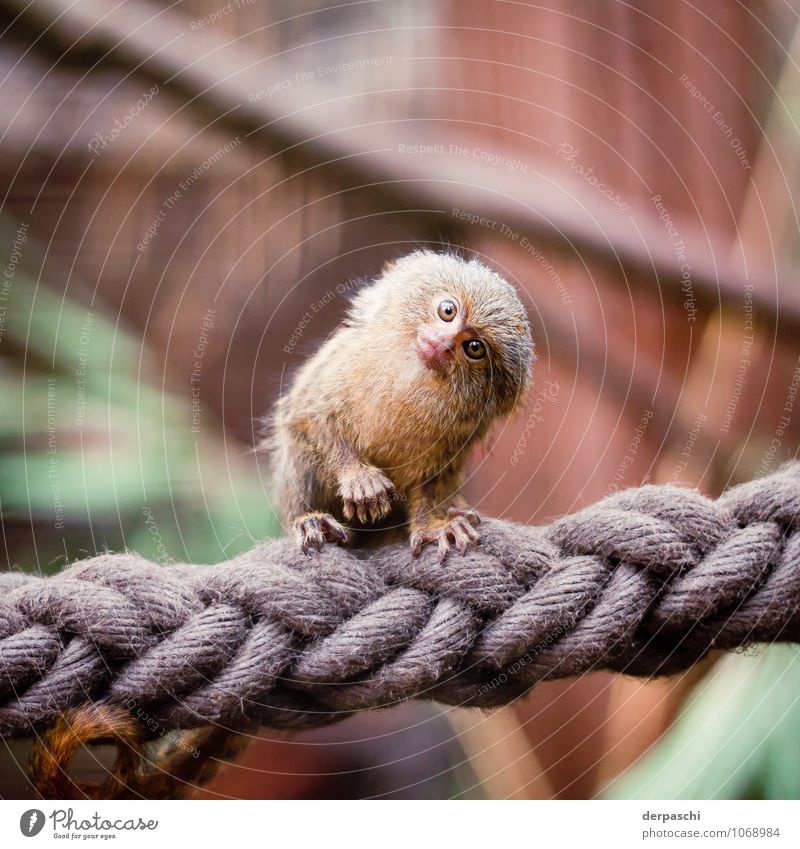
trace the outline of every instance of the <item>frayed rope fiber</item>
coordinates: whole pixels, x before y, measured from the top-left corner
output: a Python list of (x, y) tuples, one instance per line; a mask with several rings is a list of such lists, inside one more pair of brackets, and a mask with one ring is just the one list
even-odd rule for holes
[(440, 565), (433, 549), (413, 559), (406, 544), (365, 551), (328, 546), (322, 552), (302, 556), (289, 540), (269, 541), (228, 562), (213, 566), (155, 565), (132, 553), (99, 555), (45, 579), (18, 573), (0, 574), (0, 737), (24, 736), (48, 726), (67, 709), (91, 701), (134, 709), (160, 730), (220, 723), (234, 728), (250, 721), (278, 728), (302, 728), (331, 722), (355, 712), (421, 696), (454, 705), (491, 706), (507, 703), (538, 682), (603, 669), (641, 676), (672, 673), (699, 661), (711, 648), (733, 649), (757, 642), (800, 641), (800, 463), (791, 463), (770, 476), (735, 487), (714, 502), (685, 487), (649, 486), (626, 490), (542, 528), (485, 519), (481, 525), (482, 544), (463, 558), (453, 553)]

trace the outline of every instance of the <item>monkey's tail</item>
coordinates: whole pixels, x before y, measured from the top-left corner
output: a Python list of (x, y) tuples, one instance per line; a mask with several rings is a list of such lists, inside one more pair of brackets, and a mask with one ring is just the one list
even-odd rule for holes
[[(221, 766), (235, 757), (245, 748), (251, 737), (247, 729), (237, 732), (213, 726), (186, 731), (151, 756), (145, 749), (152, 733), (127, 710), (117, 707), (88, 704), (63, 714), (35, 743), (29, 769), (31, 780), (36, 790), (44, 799), (69, 800), (86, 798), (99, 800), (140, 798), (151, 799), (185, 798), (211, 780)], [(69, 773), (70, 762), (81, 749), (98, 743), (116, 746), (117, 757), (106, 778), (101, 781), (80, 780)]]

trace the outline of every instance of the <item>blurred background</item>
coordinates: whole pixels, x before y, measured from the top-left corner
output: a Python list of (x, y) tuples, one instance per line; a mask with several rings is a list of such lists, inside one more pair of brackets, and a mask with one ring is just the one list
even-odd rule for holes
[[(343, 317), (350, 295), (379, 273), (383, 262), (417, 247), (458, 246), (481, 257), (517, 285), (529, 311), (539, 356), (531, 401), (474, 460), (466, 495), (482, 513), (537, 524), (644, 481), (693, 485), (710, 494), (778, 468), (800, 445), (800, 234), (794, 199), (800, 179), (800, 47), (796, 2), (519, 1), (247, 0), (114, 1), (0, 0), (0, 452), (3, 566), (47, 573), (102, 549), (132, 548), (157, 561), (222, 561), (281, 529), (270, 506), (266, 463), (252, 451), (282, 383)], [(264, 730), (236, 763), (225, 766), (200, 796), (252, 798), (800, 798), (800, 660), (795, 649), (777, 645), (748, 655), (714, 656), (681, 677), (645, 683), (603, 673), (540, 685), (524, 701), (490, 715), (415, 703), (353, 718), (337, 726), (290, 736)], [(0, 796), (31, 795), (23, 773), (29, 746), (0, 744)]]

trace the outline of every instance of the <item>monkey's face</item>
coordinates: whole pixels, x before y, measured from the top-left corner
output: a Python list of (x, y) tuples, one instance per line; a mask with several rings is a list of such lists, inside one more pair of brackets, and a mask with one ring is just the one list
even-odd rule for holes
[(477, 261), (468, 262), (456, 257), (418, 251), (394, 263), (375, 287), (376, 318), (394, 339), (400, 338), (411, 368), (418, 371), (420, 384), (445, 396), (453, 405), (446, 413), (475, 418), (489, 418), (510, 413), (528, 389), (533, 355), (533, 347), (526, 313), (514, 289), (505, 279)]
[(435, 305), (435, 315), (430, 316), (430, 321), (421, 323), (418, 328), (415, 343), (417, 354), (425, 367), (439, 371), (446, 372), (458, 367), (459, 362), (466, 359), (470, 367), (484, 368), (488, 353), (486, 344), (481, 337), (477, 328), (468, 323), (466, 304), (463, 309), (460, 300), (454, 295), (442, 293), (441, 299)]
[(419, 309), (413, 348), (426, 377), (438, 387), (451, 390), (449, 394), (458, 399), (457, 408), (474, 417), (505, 415), (510, 412), (528, 387), (532, 353), (530, 333), (516, 295), (506, 290), (492, 290), (484, 280), (473, 286), (469, 280), (454, 279), (446, 290), (422, 285), (418, 305)]

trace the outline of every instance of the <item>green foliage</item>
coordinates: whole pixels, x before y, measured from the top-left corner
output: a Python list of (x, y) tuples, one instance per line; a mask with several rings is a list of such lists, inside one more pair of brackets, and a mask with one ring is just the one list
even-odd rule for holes
[(161, 373), (136, 335), (110, 323), (98, 309), (88, 310), (27, 278), (19, 266), (8, 293), (2, 339), (0, 377), (4, 402), (0, 407), (0, 446), (3, 472), (0, 476), (0, 502), (4, 524), (32, 524), (45, 550), (84, 556), (105, 545), (114, 548), (128, 547), (154, 559), (176, 558), (196, 562), (215, 562), (249, 548), (255, 540), (278, 533), (279, 527), (253, 464), (245, 463), (245, 451), (222, 441), (219, 428), (204, 423), (201, 434), (192, 430), (191, 399), (152, 386), (144, 376)]
[(722, 658), (710, 673), (698, 686), (672, 728), (648, 756), (614, 783), (606, 795), (611, 798), (654, 799), (708, 799), (723, 798), (796, 799), (800, 794), (800, 647), (775, 644), (757, 656), (733, 655)]

